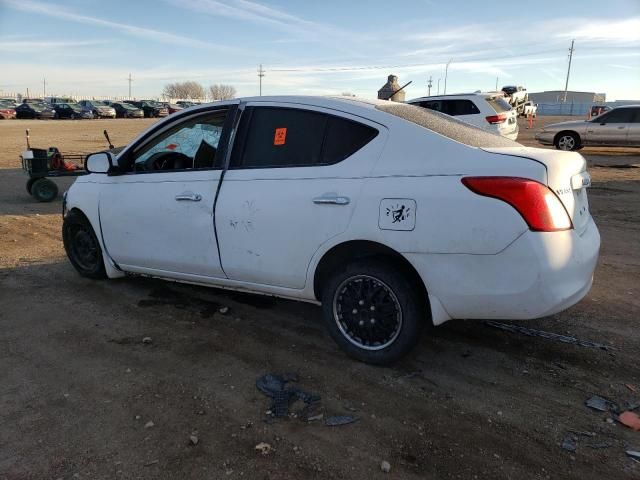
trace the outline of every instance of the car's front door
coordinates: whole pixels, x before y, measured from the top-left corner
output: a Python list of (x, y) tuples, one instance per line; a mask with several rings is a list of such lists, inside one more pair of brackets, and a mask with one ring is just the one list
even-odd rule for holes
[(347, 229), (357, 202), (363, 179), (371, 170), (382, 149), (387, 134), (381, 126), (346, 114), (314, 107), (260, 102), (246, 105), (236, 136), (229, 170), (225, 174), (216, 208), (216, 223), (223, 267), (228, 278), (239, 281), (297, 289), (303, 288), (310, 259), (323, 243)]
[(626, 145), (628, 130), (631, 121), (632, 113), (631, 109), (624, 108), (615, 109), (596, 118), (588, 122), (584, 144), (589, 145), (598, 145), (617, 146)]
[(633, 111), (633, 115), (628, 127), (627, 138), (626, 144), (629, 146), (640, 146), (640, 108), (629, 108)]
[(229, 104), (223, 108), (209, 110), (167, 123), (148, 139), (134, 146), (119, 157), (119, 165), (126, 173), (108, 177), (108, 184), (103, 186), (100, 198), (100, 220), (107, 254), (126, 271), (182, 278), (224, 277), (220, 263), (214, 228), (214, 204), (221, 174), (226, 142), (227, 122), (237, 106)]

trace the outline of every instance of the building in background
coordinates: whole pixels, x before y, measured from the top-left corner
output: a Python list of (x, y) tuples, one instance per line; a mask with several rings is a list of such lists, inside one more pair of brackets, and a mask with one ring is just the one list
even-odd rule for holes
[(557, 103), (576, 103), (580, 104), (585, 103), (602, 103), (606, 101), (606, 94), (604, 93), (587, 92), (571, 91), (567, 91), (566, 102), (564, 100), (565, 90), (556, 90), (533, 93), (529, 93), (529, 99), (535, 103), (543, 103), (548, 104)]

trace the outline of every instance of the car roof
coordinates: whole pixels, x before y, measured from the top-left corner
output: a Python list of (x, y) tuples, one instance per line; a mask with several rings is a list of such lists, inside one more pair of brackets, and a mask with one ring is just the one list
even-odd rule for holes
[(631, 105), (622, 105), (611, 108), (613, 109), (611, 110), (615, 109), (630, 108), (640, 108), (640, 104), (633, 104)]
[(471, 97), (469, 96), (486, 98), (487, 97), (498, 97), (503, 98), (502, 92), (473, 92), (471, 93), (464, 93), (441, 95), (436, 95), (421, 97), (419, 97), (406, 101), (406, 103), (411, 103), (417, 101), (433, 100), (460, 97)]

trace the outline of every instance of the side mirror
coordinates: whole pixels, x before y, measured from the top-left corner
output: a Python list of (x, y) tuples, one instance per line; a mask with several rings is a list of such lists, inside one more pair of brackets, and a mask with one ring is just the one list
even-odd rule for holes
[(88, 155), (85, 160), (85, 169), (90, 173), (108, 173), (112, 170), (113, 166), (113, 158), (110, 152), (99, 152)]

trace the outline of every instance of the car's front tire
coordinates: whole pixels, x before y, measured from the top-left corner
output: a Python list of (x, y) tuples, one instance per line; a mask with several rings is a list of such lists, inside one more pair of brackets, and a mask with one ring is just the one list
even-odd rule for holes
[(95, 233), (88, 219), (81, 212), (73, 210), (64, 218), (62, 232), (64, 248), (70, 261), (76, 270), (84, 277), (95, 279), (103, 279), (107, 277), (101, 248)]
[(554, 144), (557, 149), (565, 151), (573, 151), (581, 148), (580, 137), (576, 133), (572, 132), (562, 132), (557, 135), (554, 141)]
[(322, 300), (325, 322), (331, 336), (348, 355), (362, 362), (379, 365), (391, 364), (407, 354), (417, 343), (422, 329), (426, 323), (426, 303), (410, 277), (387, 261), (372, 258), (356, 261), (333, 273), (323, 287)]

